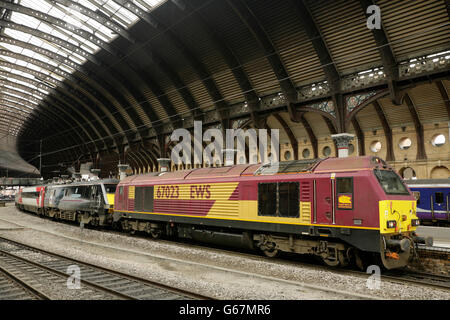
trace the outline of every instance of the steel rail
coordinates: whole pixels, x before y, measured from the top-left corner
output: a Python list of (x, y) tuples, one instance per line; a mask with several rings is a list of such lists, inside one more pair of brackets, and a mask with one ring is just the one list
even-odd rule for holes
[[(3, 275), (5, 279), (6, 279), (12, 283), (12, 285), (17, 287), (26, 292), (30, 296), (34, 298), (38, 298), (40, 300), (51, 300), (48, 296), (41, 292), (25, 281), (17, 277), (9, 271), (6, 269), (0, 266), (0, 275)], [(0, 292), (0, 299), (2, 296), (3, 291), (1, 294)], [(7, 294), (6, 297), (8, 297)]]
[[(94, 270), (91, 271), (100, 271), (106, 274), (109, 274), (124, 279), (142, 284), (151, 288), (151, 287), (163, 290), (181, 297), (202, 300), (213, 300), (213, 298), (170, 286), (124, 273), (75, 259), (51, 252), (38, 248), (8, 239), (0, 237), (0, 241), (8, 242), (20, 247), (59, 259), (78, 265), (81, 269), (83, 266)], [(127, 299), (137, 300), (140, 299), (135, 296), (123, 293), (84, 279), (80, 279), (82, 283), (96, 288), (102, 291), (106, 291), (114, 295)], [(67, 274), (55, 269), (38, 263), (34, 261), (31, 261), (2, 250), (1, 248), (0, 253), (5, 253), (8, 255), (39, 267), (66, 277), (68, 276)]]

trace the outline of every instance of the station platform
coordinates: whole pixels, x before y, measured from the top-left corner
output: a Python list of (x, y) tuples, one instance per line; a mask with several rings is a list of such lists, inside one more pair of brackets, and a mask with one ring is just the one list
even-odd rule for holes
[(433, 237), (434, 241), (434, 246), (439, 247), (446, 247), (450, 248), (450, 228), (443, 227), (423, 226), (419, 226), (417, 230), (417, 234), (422, 237)]

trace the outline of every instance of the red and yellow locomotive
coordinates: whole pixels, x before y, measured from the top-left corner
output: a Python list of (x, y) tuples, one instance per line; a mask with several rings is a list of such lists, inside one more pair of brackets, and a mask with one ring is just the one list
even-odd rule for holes
[(267, 256), (274, 256), (280, 251), (317, 255), (330, 265), (346, 265), (354, 258), (359, 265), (363, 256), (371, 255), (380, 258), (384, 266), (389, 269), (405, 266), (411, 258), (415, 242), (424, 243), (425, 239), (416, 236), (415, 231), (419, 221), (416, 215), (416, 201), (398, 175), (381, 158), (367, 156), (346, 158), (331, 158), (307, 161), (280, 162), (277, 169), (268, 165), (240, 165), (212, 168), (203, 168), (173, 172), (152, 173), (128, 177), (121, 181), (116, 190), (115, 201), (114, 221), (125, 230), (146, 231), (156, 238), (162, 234), (218, 243), (260, 248)]

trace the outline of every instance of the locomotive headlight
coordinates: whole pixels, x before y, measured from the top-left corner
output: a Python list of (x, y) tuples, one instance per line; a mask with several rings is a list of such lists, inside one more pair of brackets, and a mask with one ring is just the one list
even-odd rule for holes
[(396, 221), (394, 220), (391, 220), (387, 221), (387, 228), (396, 228)]
[(411, 222), (411, 224), (413, 227), (421, 225), (420, 224), (420, 220), (418, 219), (412, 219)]

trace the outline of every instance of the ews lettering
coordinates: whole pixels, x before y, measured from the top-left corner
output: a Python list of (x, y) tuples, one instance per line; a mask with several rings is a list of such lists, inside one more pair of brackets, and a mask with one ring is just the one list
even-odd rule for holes
[(190, 188), (190, 198), (193, 199), (203, 199), (201, 198), (209, 199), (211, 196), (210, 187), (212, 186), (208, 185), (192, 185)]

